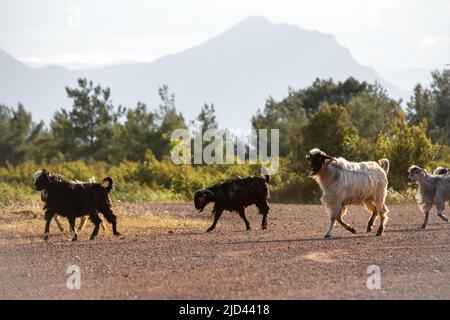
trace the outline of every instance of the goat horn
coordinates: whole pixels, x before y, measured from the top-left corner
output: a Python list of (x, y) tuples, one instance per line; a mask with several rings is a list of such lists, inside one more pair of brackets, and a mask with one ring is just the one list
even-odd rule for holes
[(211, 190), (207, 189), (204, 189), (200, 192), (204, 193), (208, 193), (212, 195), (213, 197), (214, 195), (214, 194)]
[(325, 154), (321, 155), (326, 159), (331, 160), (333, 162), (337, 162), (335, 158), (327, 155)]

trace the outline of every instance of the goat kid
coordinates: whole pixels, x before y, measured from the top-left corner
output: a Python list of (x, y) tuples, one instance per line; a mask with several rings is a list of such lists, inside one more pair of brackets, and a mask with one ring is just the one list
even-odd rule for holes
[(247, 230), (250, 230), (250, 225), (245, 214), (245, 208), (251, 205), (255, 204), (259, 211), (263, 215), (262, 222), (262, 229), (267, 229), (267, 215), (270, 209), (268, 202), (269, 196), (269, 190), (268, 183), (270, 179), (269, 175), (265, 175), (265, 178), (253, 176), (243, 178), (237, 177), (231, 178), (224, 182), (216, 184), (205, 189), (200, 190), (195, 193), (194, 200), (194, 204), (196, 209), (201, 213), (208, 203), (214, 202), (214, 206), (212, 211), (214, 215), (214, 220), (212, 224), (207, 230), (208, 233), (215, 229), (216, 225), (224, 210), (233, 211), (238, 212), (240, 216), (244, 221)]
[(412, 165), (408, 170), (408, 179), (409, 183), (418, 183), (418, 189), (416, 193), (416, 198), (422, 212), (425, 216), (422, 228), (425, 229), (428, 223), (430, 211), (433, 205), (435, 205), (437, 209), (438, 215), (444, 221), (448, 222), (448, 217), (444, 214), (446, 201), (450, 200), (450, 175), (442, 175), (428, 174), (425, 169)]

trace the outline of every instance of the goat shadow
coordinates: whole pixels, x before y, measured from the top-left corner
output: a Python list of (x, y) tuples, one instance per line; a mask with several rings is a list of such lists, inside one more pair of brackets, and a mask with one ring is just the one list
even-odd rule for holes
[(419, 226), (420, 227), (410, 228), (394, 229), (386, 230), (385, 233), (404, 233), (421, 232), (425, 232), (438, 231), (442, 230), (449, 229), (449, 228), (442, 227), (444, 228), (432, 227), (433, 228), (426, 227), (428, 228), (424, 229)]
[(268, 243), (266, 244), (275, 243), (294, 243), (315, 242), (319, 242), (323, 241), (328, 242), (340, 240), (350, 240), (366, 238), (368, 236), (362, 235), (350, 237), (339, 236), (331, 238), (318, 237), (314, 237), (294, 239), (284, 239), (262, 240), (251, 240), (233, 241), (223, 242), (223, 244), (231, 245), (250, 244), (261, 244)]

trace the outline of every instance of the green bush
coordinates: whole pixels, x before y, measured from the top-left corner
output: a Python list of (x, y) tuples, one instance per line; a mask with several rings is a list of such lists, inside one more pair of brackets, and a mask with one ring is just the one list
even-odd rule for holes
[(404, 190), (408, 187), (407, 182), (407, 170), (410, 165), (414, 164), (425, 168), (435, 160), (439, 150), (439, 146), (432, 143), (431, 139), (426, 135), (426, 122), (418, 125), (409, 126), (406, 121), (405, 117), (402, 112), (396, 121), (393, 122), (389, 131), (380, 135), (377, 142), (376, 154), (377, 158), (388, 158), (390, 162), (389, 183), (395, 190)]

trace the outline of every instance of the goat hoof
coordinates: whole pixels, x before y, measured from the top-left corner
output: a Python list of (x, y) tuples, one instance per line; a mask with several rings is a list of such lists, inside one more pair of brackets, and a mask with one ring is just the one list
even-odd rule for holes
[(263, 227), (262, 225), (262, 230), (266, 230), (267, 228), (268, 227), (264, 225)]
[(378, 232), (377, 231), (376, 236), (381, 237), (383, 234), (383, 232)]
[(72, 242), (75, 242), (79, 240), (76, 238), (72, 238)]
[(356, 234), (356, 229), (352, 227), (352, 229), (351, 227), (349, 231), (352, 232), (350, 233)]
[(252, 228), (248, 227), (247, 226), (246, 231), (250, 231), (251, 229)]
[(119, 236), (122, 235), (118, 232), (115, 232), (114, 234), (115, 236)]
[(43, 239), (44, 241), (48, 241), (49, 240), (49, 236), (47, 235), (45, 235)]
[(95, 240), (95, 236), (91, 236), (90, 238), (91, 242), (93, 240)]
[(366, 232), (368, 233), (372, 231), (372, 227), (367, 227)]
[(426, 226), (428, 225), (424, 224), (420, 227), (423, 229), (426, 229)]
[(442, 214), (440, 215), (438, 215), (441, 219), (447, 222), (448, 222), (448, 217)]
[(205, 231), (208, 233), (210, 233), (213, 229), (210, 228)]
[(323, 237), (326, 239), (331, 239), (332, 237), (332, 235), (328, 234), (327, 234)]

